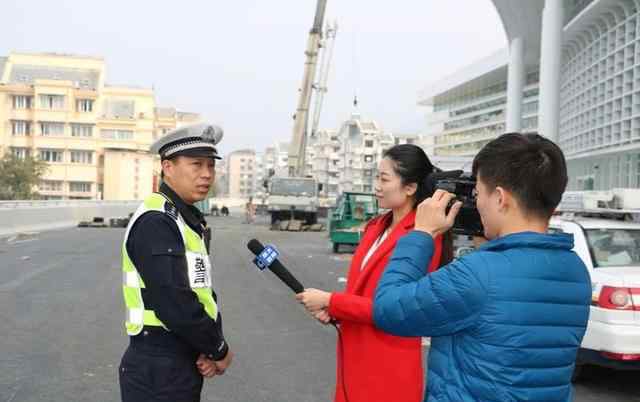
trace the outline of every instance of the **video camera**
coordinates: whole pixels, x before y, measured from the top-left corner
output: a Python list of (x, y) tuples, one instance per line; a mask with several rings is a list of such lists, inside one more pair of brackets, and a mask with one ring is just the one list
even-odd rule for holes
[(476, 206), (476, 194), (475, 189), (476, 183), (476, 179), (472, 174), (457, 170), (459, 171), (437, 172), (432, 174), (429, 179), (434, 190), (441, 189), (453, 194), (457, 197), (451, 201), (446, 210), (447, 214), (456, 201), (462, 202), (462, 206), (455, 220), (452, 232), (459, 235), (480, 236), (484, 236), (484, 230), (479, 213)]

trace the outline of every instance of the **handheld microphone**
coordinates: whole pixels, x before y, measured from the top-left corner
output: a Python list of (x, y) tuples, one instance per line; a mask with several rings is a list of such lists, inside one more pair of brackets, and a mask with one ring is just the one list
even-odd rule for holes
[[(284, 267), (280, 261), (276, 257), (268, 266), (269, 269), (296, 294), (301, 293), (304, 291), (303, 285)], [(259, 256), (265, 249), (261, 242), (255, 239), (253, 239), (248, 242), (247, 247), (254, 255)]]

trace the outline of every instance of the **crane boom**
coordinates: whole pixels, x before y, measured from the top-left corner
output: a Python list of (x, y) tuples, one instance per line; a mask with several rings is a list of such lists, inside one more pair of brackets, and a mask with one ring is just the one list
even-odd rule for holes
[(335, 21), (333, 25), (329, 24), (326, 29), (326, 39), (323, 47), (323, 51), (321, 59), (319, 75), (319, 82), (316, 90), (317, 90), (312, 121), (311, 135), (312, 139), (317, 133), (320, 121), (324, 98), (324, 96), (328, 90), (327, 86), (336, 34), (337, 34), (338, 26)]
[(318, 0), (316, 10), (313, 26), (310, 32), (305, 53), (305, 63), (302, 84), (300, 91), (296, 111), (294, 118), (294, 124), (288, 159), (289, 171), (289, 176), (298, 177), (304, 176), (307, 129), (312, 90), (316, 72), (318, 56), (322, 38), (322, 30), (326, 8), (327, 0)]

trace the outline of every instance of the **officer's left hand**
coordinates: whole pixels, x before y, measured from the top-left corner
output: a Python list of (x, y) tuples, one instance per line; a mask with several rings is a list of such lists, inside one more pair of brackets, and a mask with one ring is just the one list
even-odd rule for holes
[(426, 199), (418, 206), (415, 221), (415, 230), (425, 232), (435, 237), (448, 231), (454, 224), (455, 218), (459, 212), (463, 202), (456, 202), (451, 208), (448, 214), (445, 212), (451, 200), (455, 198), (454, 194), (439, 189), (434, 193), (432, 197)]
[(317, 289), (309, 288), (310, 289), (305, 289), (305, 291), (296, 295), (296, 299), (302, 304), (303, 304), (308, 311), (313, 314), (317, 313), (323, 310), (329, 306), (330, 299), (331, 297), (331, 293), (323, 291)]
[(214, 361), (209, 359), (202, 353), (198, 358), (196, 362), (199, 371), (202, 376), (207, 378), (211, 378), (218, 374), (217, 372), (217, 368)]

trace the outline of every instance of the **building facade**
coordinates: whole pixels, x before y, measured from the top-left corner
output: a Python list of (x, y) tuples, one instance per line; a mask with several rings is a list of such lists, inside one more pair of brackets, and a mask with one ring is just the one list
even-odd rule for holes
[[(508, 50), (504, 49), (484, 58), (422, 90), (419, 96), (418, 104), (426, 108), (427, 127), (424, 134), (433, 140), (429, 147), (430, 155), (441, 160), (459, 160), (465, 165), (469, 163), (474, 155), (489, 141), (506, 132), (508, 63)], [(529, 65), (522, 97), (522, 113), (521, 132), (535, 132), (538, 127), (538, 64)]]
[(322, 186), (321, 196), (331, 199), (335, 198), (345, 191), (366, 192), (373, 192), (374, 190), (377, 167), (384, 151), (394, 145), (393, 135), (384, 133), (381, 127), (374, 121), (364, 119), (357, 113), (353, 113), (351, 118), (343, 123), (338, 131), (326, 130), (320, 131), (315, 138), (310, 140), (308, 147), (308, 160), (307, 173), (315, 177)]
[(226, 159), (228, 187), (228, 195), (232, 198), (243, 198), (247, 199), (254, 196), (256, 192), (256, 154), (255, 150), (238, 150), (229, 154)]
[(452, 75), (428, 86), (420, 93), (418, 104), (427, 108), (427, 125), (425, 133), (433, 139), (432, 153), (439, 158), (455, 157), (468, 164), (481, 147), (501, 133), (517, 131), (521, 132), (536, 131), (552, 139), (562, 148), (567, 159), (570, 190), (606, 190), (618, 187), (640, 188), (640, 3), (632, 0), (531, 0), (514, 7), (512, 0), (492, 0), (504, 25), (509, 47), (471, 65)]
[(102, 58), (54, 54), (33, 54), (11, 53), (8, 57), (0, 58), (0, 154), (11, 153), (19, 157), (32, 156), (47, 162), (48, 168), (37, 190), (41, 197), (47, 199), (90, 199), (123, 200), (141, 199), (152, 192), (157, 184), (155, 158), (147, 152), (151, 143), (162, 134), (180, 125), (196, 121), (200, 118), (196, 114), (165, 113), (170, 109), (156, 108), (154, 92), (150, 89), (107, 85), (105, 81), (105, 62)]
[(537, 60), (539, 67), (540, 85), (539, 108), (539, 132), (559, 143), (567, 158), (571, 190), (605, 190), (617, 187), (640, 188), (640, 46), (640, 24), (639, 3), (632, 0), (543, 0), (523, 2), (523, 7), (514, 8), (509, 0), (492, 0), (503, 22), (509, 43), (509, 69), (508, 86), (512, 91), (508, 100), (507, 119), (518, 123), (522, 107), (521, 98), (513, 95), (522, 85), (521, 73), (530, 60)]

